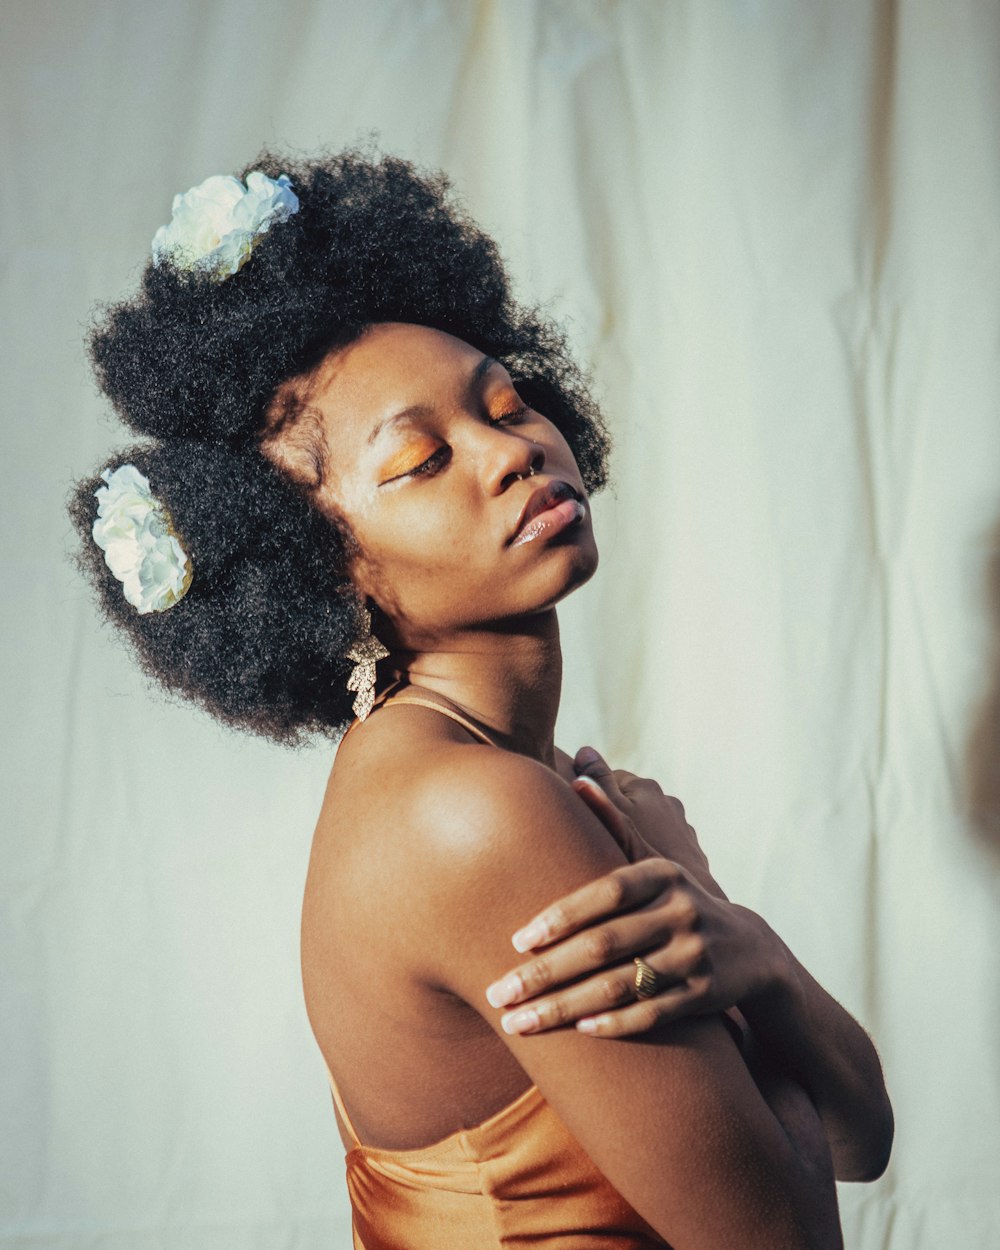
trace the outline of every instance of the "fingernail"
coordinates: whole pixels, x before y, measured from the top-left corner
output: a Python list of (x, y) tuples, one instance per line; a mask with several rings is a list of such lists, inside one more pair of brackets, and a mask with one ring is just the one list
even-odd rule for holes
[(587, 775), (577, 776), (573, 784), (577, 782), (582, 783), (587, 787), (591, 788), (600, 793), (604, 793), (599, 783), (593, 778)]
[(537, 1028), (539, 1021), (537, 1011), (530, 1009), (523, 1009), (503, 1016), (501, 1022), (504, 1031), (510, 1034), (526, 1032)]
[(577, 752), (576, 761), (580, 767), (586, 767), (594, 763), (599, 762), (600, 757), (597, 751), (593, 748), (589, 746), (585, 746)]
[(591, 1034), (596, 1032), (598, 1026), (595, 1018), (582, 1018), (576, 1022), (576, 1029), (582, 1032)]
[(486, 998), (493, 1007), (503, 1007), (519, 998), (523, 989), (521, 978), (516, 973), (512, 973), (489, 986), (486, 991)]
[(529, 925), (515, 933), (511, 939), (514, 947), (520, 952), (526, 952), (545, 940), (547, 935), (547, 928), (543, 921), (533, 921)]

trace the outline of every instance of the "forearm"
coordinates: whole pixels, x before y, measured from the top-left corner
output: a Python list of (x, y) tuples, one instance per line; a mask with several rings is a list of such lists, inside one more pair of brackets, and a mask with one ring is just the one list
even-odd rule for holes
[[(865, 1030), (817, 982), (762, 917), (746, 908), (740, 907), (762, 933), (762, 948), (772, 950), (774, 960), (766, 989), (736, 1004), (759, 1045), (804, 1088), (819, 1114), (833, 1158), (836, 1177), (840, 1180), (873, 1181), (885, 1171), (893, 1138), (893, 1115), (877, 1053)], [(731, 902), (706, 867), (691, 864), (687, 869), (710, 895)]]
[(716, 917), (716, 935), (722, 933), (719, 968), (732, 960), (738, 968), (737, 985), (726, 999), (730, 1012), (740, 1017), (762, 1053), (803, 1090), (821, 1121), (838, 1180), (872, 1180), (881, 1175), (887, 1164), (893, 1136), (893, 1117), (877, 1053), (864, 1030), (811, 976), (765, 921), (750, 909), (732, 902), (712, 875), (690, 825), (687, 836), (677, 833), (675, 799), (666, 811), (654, 804), (641, 823), (641, 838), (635, 859), (643, 859), (649, 850), (678, 864), (707, 895), (726, 904), (724, 918)]
[(737, 1004), (759, 1045), (805, 1089), (815, 1107), (827, 1136), (837, 1180), (873, 1181), (885, 1171), (893, 1139), (893, 1115), (877, 1053), (869, 1037), (859, 1024), (824, 990), (760, 916), (756, 917), (778, 957), (769, 987)]
[(835, 1177), (831, 1151), (823, 1124), (811, 1099), (802, 1086), (773, 1056), (749, 1028), (743, 1046), (744, 1061), (762, 1096), (806, 1170), (820, 1186), (833, 1190)]

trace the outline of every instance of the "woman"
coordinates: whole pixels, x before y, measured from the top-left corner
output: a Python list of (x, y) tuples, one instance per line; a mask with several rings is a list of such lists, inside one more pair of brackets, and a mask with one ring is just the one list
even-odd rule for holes
[(175, 200), (173, 221), (157, 233), (139, 296), (108, 311), (91, 342), (100, 383), (130, 428), (156, 441), (128, 449), (77, 490), (72, 508), (104, 610), (125, 628), (146, 671), (228, 723), (286, 742), (343, 731), (315, 834), (302, 909), (302, 966), (308, 1013), (327, 1066), (346, 1151), (356, 1246), (476, 1250), (496, 1246), (834, 1247), (841, 1244), (834, 1180), (876, 1178), (887, 1162), (893, 1123), (876, 1054), (864, 1032), (809, 976), (759, 916), (725, 899), (676, 800), (583, 749), (572, 758), (553, 743), (562, 669), (555, 604), (594, 574), (598, 560), (587, 498), (605, 483), (608, 437), (585, 383), (553, 326), (513, 301), (495, 248), (451, 200), (444, 176), (422, 176), (404, 161), (350, 152), (300, 164), (265, 154), (237, 180), (214, 177)]

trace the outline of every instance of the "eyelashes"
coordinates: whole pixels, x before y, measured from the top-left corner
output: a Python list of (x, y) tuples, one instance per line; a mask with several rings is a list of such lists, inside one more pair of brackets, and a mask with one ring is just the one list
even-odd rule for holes
[[(421, 463), (399, 476), (404, 477), (417, 477), (434, 474), (450, 459), (451, 449), (447, 444), (443, 444)], [(529, 405), (523, 404), (518, 408), (489, 419), (489, 425), (494, 426), (499, 426), (524, 417), (530, 410)]]
[(530, 410), (527, 404), (522, 403), (521, 406), (509, 412), (500, 414), (496, 417), (490, 417), (490, 425), (498, 425), (510, 420), (521, 417), (527, 414)]
[(414, 477), (426, 475), (434, 472), (443, 465), (450, 456), (450, 449), (447, 445), (443, 445), (419, 465), (400, 476), (407, 477)]

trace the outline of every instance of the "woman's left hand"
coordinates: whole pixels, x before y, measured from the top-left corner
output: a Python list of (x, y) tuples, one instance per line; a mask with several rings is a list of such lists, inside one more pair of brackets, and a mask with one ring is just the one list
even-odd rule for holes
[[(572, 784), (634, 861), (584, 886), (549, 906), (512, 938), (517, 949), (539, 952), (486, 989), (491, 1006), (508, 1008), (501, 1025), (509, 1033), (538, 1032), (576, 1022), (578, 1030), (604, 1038), (646, 1032), (656, 1025), (688, 1015), (724, 1011), (773, 987), (781, 973), (780, 941), (762, 918), (748, 908), (709, 893), (682, 864), (664, 857), (642, 837), (626, 810), (627, 801), (614, 776), (606, 769), (597, 770), (601, 784), (580, 777)], [(660, 976), (662, 988), (654, 997), (637, 999), (634, 956), (641, 957)]]

